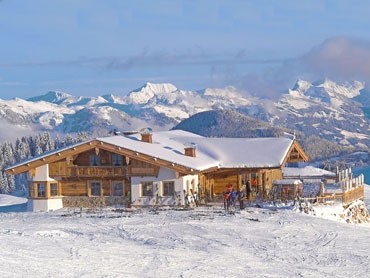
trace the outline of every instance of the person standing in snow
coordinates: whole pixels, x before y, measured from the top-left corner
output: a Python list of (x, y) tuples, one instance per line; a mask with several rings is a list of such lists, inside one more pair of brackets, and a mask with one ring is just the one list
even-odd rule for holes
[(239, 190), (237, 194), (240, 208), (240, 210), (243, 210), (244, 209), (244, 205), (245, 191), (245, 185), (243, 184), (241, 188)]
[(230, 196), (232, 188), (232, 186), (229, 182), (229, 184), (227, 184), (224, 193), (223, 191), (224, 209), (228, 211), (229, 210), (230, 200)]
[(231, 193), (230, 194), (231, 203), (235, 209), (236, 197), (237, 193), (235, 189), (232, 189)]
[(249, 201), (250, 199), (250, 195), (252, 191), (250, 182), (248, 179), (246, 182), (246, 196)]
[(223, 193), (224, 209), (227, 210), (229, 209), (229, 203), (230, 195), (230, 191), (229, 193), (226, 189)]

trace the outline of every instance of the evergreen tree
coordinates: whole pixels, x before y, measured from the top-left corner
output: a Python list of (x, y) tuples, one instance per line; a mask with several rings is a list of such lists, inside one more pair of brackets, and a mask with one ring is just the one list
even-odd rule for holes
[(2, 148), (3, 158), (3, 166), (8, 166), (15, 163), (15, 156), (14, 154), (12, 145), (9, 143), (5, 143)]
[(4, 176), (4, 172), (2, 171), (0, 171), (0, 193), (8, 193), (7, 190), (8, 186), (6, 178)]

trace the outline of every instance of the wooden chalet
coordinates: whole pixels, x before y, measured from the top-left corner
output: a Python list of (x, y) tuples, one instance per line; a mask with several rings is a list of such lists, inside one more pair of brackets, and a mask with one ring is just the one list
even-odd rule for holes
[(211, 199), (224, 191), (226, 184), (231, 183), (238, 189), (246, 179), (255, 181), (256, 191), (262, 197), (267, 196), (272, 187), (273, 180), (281, 179), (283, 169), (288, 162), (307, 161), (308, 158), (293, 136), (278, 138), (208, 138), (180, 130), (99, 138), (50, 152), (7, 168), (7, 172), (14, 175), (27, 172), (29, 183), (29, 210), (44, 211), (53, 210), (68, 206), (79, 206), (83, 203), (87, 204), (98, 201), (108, 205), (129, 203), (135, 206), (152, 206), (156, 205), (185, 206), (186, 196), (196, 192), (202, 197)]

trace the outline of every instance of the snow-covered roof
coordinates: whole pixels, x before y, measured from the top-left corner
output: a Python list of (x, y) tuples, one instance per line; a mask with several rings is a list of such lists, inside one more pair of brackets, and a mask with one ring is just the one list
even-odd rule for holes
[[(19, 166), (23, 165), (27, 163), (31, 163), (35, 161), (39, 160), (52, 155), (55, 155), (65, 150), (66, 150), (80, 146), (84, 144), (86, 144), (86, 142), (80, 142), (82, 143), (77, 143), (63, 148), (52, 150), (36, 156), (32, 158), (25, 161), (20, 162), (8, 167), (4, 169), (6, 171), (10, 169), (15, 168)], [(92, 141), (91, 139), (90, 141)]]
[[(188, 132), (180, 130), (175, 130), (171, 131), (156, 132), (152, 134), (153, 143), (149, 143), (141, 142), (139, 134), (125, 137), (121, 136), (98, 138), (100, 141), (112, 144), (142, 153), (194, 169), (201, 170), (207, 169), (212, 167), (229, 168), (258, 168), (279, 167), (283, 162), (293, 142), (292, 138), (225, 138), (212, 138), (204, 137)], [(189, 157), (184, 155), (184, 148), (191, 145), (196, 146), (196, 157)]]
[(298, 185), (303, 184), (301, 180), (293, 179), (284, 179), (280, 180), (274, 180), (273, 183), (275, 185)]
[(331, 177), (336, 177), (336, 174), (333, 172), (318, 168), (311, 166), (307, 166), (302, 168), (286, 167), (283, 170), (283, 176), (286, 177), (324, 177), (322, 176)]
[[(119, 136), (103, 137), (90, 140), (91, 142), (95, 140), (135, 152), (173, 163), (181, 166), (200, 171), (215, 167), (220, 168), (271, 168), (280, 167), (284, 161), (294, 141), (294, 138), (283, 137), (279, 138), (275, 137), (271, 138), (212, 138), (200, 136), (192, 133), (180, 130), (152, 132), (152, 143), (142, 142), (140, 133), (126, 136)], [(6, 170), (10, 169), (57, 154), (62, 151), (70, 149), (90, 142), (88, 142), (84, 142), (62, 149), (54, 150), (31, 159), (17, 164), (7, 168)], [(186, 156), (184, 149), (190, 146), (196, 146), (196, 157)]]

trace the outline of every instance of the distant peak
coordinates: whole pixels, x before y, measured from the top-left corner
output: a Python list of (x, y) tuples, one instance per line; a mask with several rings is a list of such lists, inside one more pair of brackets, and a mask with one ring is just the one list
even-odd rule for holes
[(45, 96), (54, 97), (59, 100), (62, 99), (68, 98), (73, 96), (72, 95), (59, 91), (50, 91), (43, 96)]
[(174, 92), (178, 90), (175, 86), (169, 83), (151, 83), (149, 82), (147, 83), (141, 87), (133, 91), (128, 94), (128, 99), (129, 103), (139, 104), (143, 104), (147, 103), (150, 99), (157, 95), (162, 94), (166, 94)]
[(312, 87), (312, 84), (310, 82), (300, 79), (298, 79), (293, 88), (294, 91), (298, 91), (302, 93), (303, 92), (307, 90), (311, 87)]
[(133, 91), (134, 92), (140, 92), (144, 90), (150, 90), (154, 92), (172, 92), (177, 90), (177, 88), (173, 85), (169, 83), (155, 83), (147, 82), (141, 87)]
[(27, 100), (30, 101), (35, 102), (40, 101), (44, 101), (52, 103), (59, 103), (64, 100), (68, 98), (73, 98), (73, 96), (69, 94), (59, 91), (49, 91), (49, 92), (43, 95), (30, 98)]

